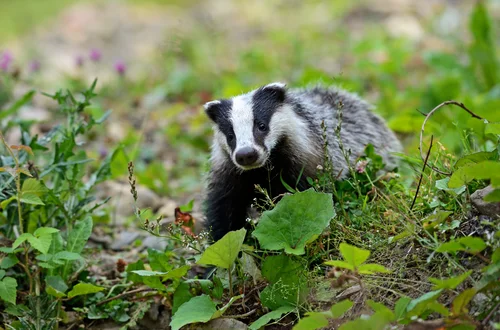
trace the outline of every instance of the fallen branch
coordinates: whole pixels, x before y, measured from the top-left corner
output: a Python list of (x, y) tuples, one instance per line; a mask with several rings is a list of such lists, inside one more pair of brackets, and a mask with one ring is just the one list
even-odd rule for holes
[(430, 154), (433, 144), (433, 134), (431, 137), (430, 145), (426, 155), (420, 177), (416, 191), (412, 203), (410, 207), (410, 211), (412, 210), (417, 198), (421, 185), (425, 170), (425, 168), (427, 165)]
[(119, 299), (125, 296), (143, 292), (155, 291), (154, 289), (148, 288), (140, 288), (138, 289), (137, 289), (125, 292), (122, 293), (99, 302), (96, 305), (98, 306), (104, 304), (113, 300)]
[[(425, 119), (422, 125), (420, 134), (419, 149), (422, 160), (424, 160), (424, 156), (422, 148), (423, 142), (423, 135), (426, 123), (428, 120), (437, 110), (446, 105), (453, 105), (457, 106), (461, 108), (470, 114), (473, 118), (477, 118), (478, 119), (483, 120), (483, 118), (474, 113), (470, 110), (462, 103), (455, 101), (449, 100), (451, 101), (446, 101), (440, 104), (433, 109), (427, 114)], [(444, 172), (429, 164), (426, 165), (434, 171), (443, 175), (449, 176), (451, 173)]]

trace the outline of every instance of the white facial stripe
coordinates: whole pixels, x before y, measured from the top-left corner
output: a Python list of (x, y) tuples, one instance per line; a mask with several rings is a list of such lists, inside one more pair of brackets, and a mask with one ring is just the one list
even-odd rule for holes
[(216, 105), (222, 103), (218, 100), (214, 100), (216, 101), (211, 101), (204, 104), (204, 108), (207, 109), (213, 105)]
[(232, 99), (233, 102), (231, 114), (231, 118), (230, 119), (233, 125), (233, 128), (236, 139), (236, 146), (235, 151), (241, 148), (246, 147), (254, 147), (255, 143), (254, 140), (253, 131), (254, 119), (252, 105), (252, 96), (249, 94), (245, 94)]
[(215, 126), (214, 129), (214, 142), (220, 146), (222, 152), (222, 150), (225, 151), (229, 156), (231, 153), (231, 151), (224, 133), (221, 132), (217, 126)]
[(285, 83), (277, 82), (273, 82), (275, 83), (271, 83), (265, 86), (264, 85), (264, 89), (269, 88), (282, 88), (286, 87), (286, 84)]
[(264, 142), (268, 150), (272, 150), (283, 136), (288, 136), (290, 143), (294, 145), (295, 154), (300, 157), (304, 157), (306, 162), (310, 155), (314, 157), (318, 157), (318, 152), (315, 147), (308, 134), (309, 130), (310, 130), (306, 122), (299, 117), (290, 106), (286, 105), (275, 112), (271, 119), (269, 132)]

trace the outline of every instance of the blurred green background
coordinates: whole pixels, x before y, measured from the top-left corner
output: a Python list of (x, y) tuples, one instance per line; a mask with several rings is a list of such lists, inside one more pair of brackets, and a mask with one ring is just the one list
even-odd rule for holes
[[(500, 1), (482, 1), (483, 6), (474, 7), (475, 1), (430, 0), (286, 1), (164, 1), (156, 0), (140, 1), (0, 0), (0, 52), (9, 53), (12, 59), (8, 70), (17, 73), (20, 83), (3, 97), (5, 102), (31, 87), (47, 93), (64, 86), (80, 91), (97, 77), (99, 98), (92, 111), (97, 114), (107, 109), (114, 110), (110, 120), (90, 145), (95, 154), (108, 152), (118, 144), (122, 145), (122, 161), (136, 160), (140, 180), (158, 193), (176, 195), (199, 190), (209, 150), (210, 124), (203, 114), (200, 104), (216, 98), (232, 96), (273, 81), (284, 81), (294, 88), (318, 83), (338, 85), (369, 100), (403, 141), (409, 155), (417, 155), (418, 135), (424, 114), (443, 101), (453, 99), (465, 103), (470, 109), (491, 121), (500, 121), (500, 98), (498, 54)], [(426, 128), (426, 142), (434, 134), (441, 147), (432, 152), (460, 154), (465, 150), (490, 148), (482, 135), (483, 123), (456, 108), (449, 107), (441, 110)], [(37, 96), (30, 115), (45, 122), (57, 120), (57, 116), (50, 112), (51, 103)]]

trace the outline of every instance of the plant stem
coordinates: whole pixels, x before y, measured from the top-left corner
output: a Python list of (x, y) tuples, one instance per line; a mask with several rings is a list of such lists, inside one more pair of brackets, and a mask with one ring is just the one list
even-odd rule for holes
[(0, 138), (2, 141), (8, 152), (13, 159), (15, 163), (15, 177), (17, 196), (18, 214), (20, 231), (21, 235), (24, 233), (24, 228), (22, 216), (21, 201), (20, 202), (21, 196), (21, 181), (19, 167), (19, 162), (17, 158), (12, 150), (8, 145), (4, 138), (3, 134), (0, 131)]
[(229, 267), (228, 271), (229, 277), (229, 289), (231, 298), (233, 296), (233, 292), (232, 277), (232, 273), (231, 268), (233, 267)]

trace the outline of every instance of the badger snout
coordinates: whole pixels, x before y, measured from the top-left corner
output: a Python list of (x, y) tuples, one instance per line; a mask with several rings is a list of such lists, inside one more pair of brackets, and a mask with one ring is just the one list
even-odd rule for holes
[(243, 147), (236, 152), (235, 157), (236, 162), (240, 165), (244, 167), (247, 167), (255, 165), (255, 164), (259, 158), (259, 154), (258, 154), (257, 150), (251, 147)]

